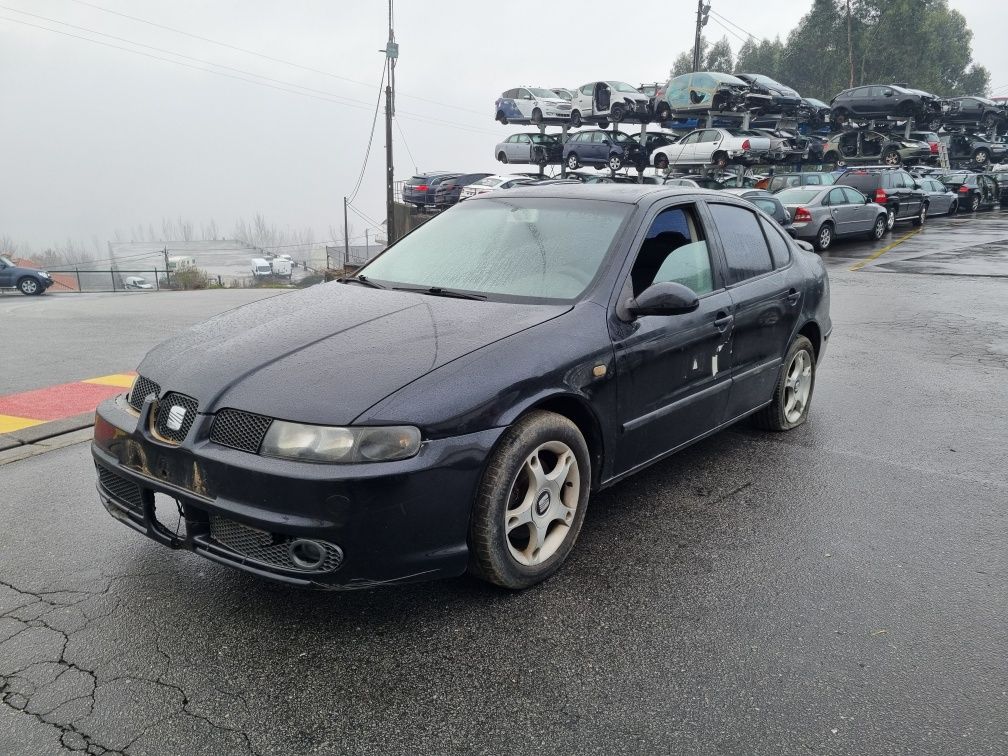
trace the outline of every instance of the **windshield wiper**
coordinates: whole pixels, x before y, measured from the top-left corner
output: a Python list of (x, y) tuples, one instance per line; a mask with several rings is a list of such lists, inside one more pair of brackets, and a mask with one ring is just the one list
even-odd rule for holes
[(372, 288), (383, 289), (386, 287), (370, 279), (363, 275), (358, 275), (358, 276), (347, 278), (343, 278), (339, 279), (341, 283), (358, 283)]
[(416, 287), (394, 287), (395, 290), (412, 292), (430, 295), (471, 300), (486, 300), (486, 295), (471, 293), (439, 287), (435, 287), (426, 288)]

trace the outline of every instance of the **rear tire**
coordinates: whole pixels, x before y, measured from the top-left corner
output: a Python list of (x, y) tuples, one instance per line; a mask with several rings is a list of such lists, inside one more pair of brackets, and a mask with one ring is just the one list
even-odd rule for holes
[(832, 245), (834, 238), (834, 229), (831, 223), (825, 222), (819, 229), (816, 235), (815, 244), (815, 248), (820, 251), (826, 251)]
[(891, 149), (886, 151), (882, 157), (882, 161), (885, 165), (892, 166), (900, 166), (902, 162), (899, 152), (895, 149)]
[(667, 102), (661, 102), (656, 109), (656, 118), (660, 121), (671, 120), (671, 108)]
[(611, 106), (610, 111), (610, 118), (613, 124), (617, 124), (621, 122), (625, 116), (626, 108), (624, 105), (618, 103)]
[(949, 211), (948, 209), (947, 215), (952, 216), (957, 214), (958, 210), (958, 200), (953, 200), (950, 204)]
[(979, 148), (973, 153), (972, 160), (975, 165), (979, 167), (982, 172), (984, 167), (990, 163), (991, 156), (989, 151), (985, 148)]
[(536, 125), (541, 125), (543, 118), (542, 111), (538, 108), (534, 108), (531, 115), (531, 122)]
[(885, 215), (879, 215), (876, 219), (871, 234), (870, 234), (873, 239), (877, 241), (881, 240), (884, 236), (888, 229), (887, 216)]
[(469, 532), (470, 572), (484, 580), (509, 589), (524, 589), (543, 581), (558, 570), (573, 548), (584, 519), (591, 488), (591, 461), (587, 445), (577, 426), (567, 418), (550, 412), (535, 411), (522, 418), (506, 431), (490, 457), (476, 496)]
[(503, 125), (508, 125), (508, 118), (504, 115), (503, 111), (498, 111), (496, 115), (496, 120)]
[(575, 170), (580, 167), (578, 159), (577, 154), (572, 152), (569, 155), (567, 159), (567, 166), (568, 170)]
[(613, 172), (619, 171), (622, 167), (622, 162), (621, 158), (617, 155), (611, 155), (608, 161), (608, 165), (609, 169)]
[(669, 165), (669, 161), (667, 156), (663, 154), (658, 154), (654, 160), (654, 167), (660, 170), (664, 170), (668, 169)]
[(783, 367), (776, 386), (771, 403), (753, 416), (753, 424), (764, 430), (780, 432), (792, 429), (804, 423), (807, 419), (814, 388), (816, 367), (814, 350), (810, 341), (804, 336), (798, 336), (791, 345), (783, 362)]
[(507, 164), (508, 160), (506, 155), (503, 151), (498, 154), (497, 158), (499, 162), (503, 164)]
[(716, 152), (712, 157), (712, 163), (716, 166), (722, 168), (727, 167), (728, 163), (728, 157), (725, 153), (721, 152)]
[(583, 122), (580, 111), (576, 110), (572, 110), (570, 118), (571, 124), (573, 127), (578, 128), (582, 126)]

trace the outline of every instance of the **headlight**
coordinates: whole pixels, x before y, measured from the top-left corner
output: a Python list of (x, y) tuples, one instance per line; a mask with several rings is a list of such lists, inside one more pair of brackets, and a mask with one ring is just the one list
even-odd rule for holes
[(417, 454), (421, 444), (421, 436), (418, 428), (407, 426), (377, 427), (338, 427), (311, 425), (274, 420), (263, 441), (260, 454), (267, 456), (306, 461), (347, 464), (351, 463), (389, 461), (409, 458)]
[(47, 279), (51, 277), (47, 271), (38, 271), (38, 275), (41, 277), (47, 278)]

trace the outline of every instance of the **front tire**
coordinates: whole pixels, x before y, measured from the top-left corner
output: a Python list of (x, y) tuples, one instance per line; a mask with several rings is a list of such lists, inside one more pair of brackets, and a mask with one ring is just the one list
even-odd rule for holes
[(497, 160), (503, 164), (507, 164), (508, 163), (508, 159), (506, 154), (502, 151), (503, 152), (498, 153)]
[(972, 162), (982, 170), (984, 166), (988, 165), (990, 162), (991, 156), (989, 151), (984, 148), (979, 148), (974, 153), (972, 157)]
[(578, 128), (582, 126), (583, 122), (580, 111), (576, 110), (572, 110), (570, 118), (571, 124), (574, 128)]
[(663, 154), (660, 154), (655, 157), (654, 162), (655, 169), (664, 170), (668, 169), (669, 165), (669, 160), (667, 156)]
[(496, 120), (503, 125), (508, 125), (508, 120), (503, 111), (498, 111), (496, 115)]
[(895, 224), (896, 218), (896, 210), (892, 208), (887, 208), (887, 230), (892, 230)]
[(18, 290), (23, 294), (27, 296), (31, 296), (40, 295), (43, 291), (43, 287), (33, 278), (27, 276), (18, 280), (17, 285)]
[(978, 212), (980, 208), (981, 202), (979, 195), (973, 195), (970, 202), (970, 212), (974, 213)]
[(784, 368), (781, 372), (771, 403), (753, 416), (753, 421), (756, 426), (765, 430), (781, 432), (792, 429), (804, 423), (807, 419), (814, 387), (816, 366), (814, 349), (810, 341), (804, 336), (798, 336), (791, 345), (783, 362)]
[(720, 168), (727, 167), (728, 163), (728, 158), (726, 154), (722, 152), (718, 152), (713, 155), (712, 159), (712, 163), (716, 166)]
[(917, 216), (912, 220), (912, 226), (919, 227), (923, 226), (926, 220), (928, 208), (928, 203), (922, 203), (921, 207)]
[(953, 200), (950, 204), (949, 209), (946, 215), (952, 216), (956, 215), (958, 211), (958, 200)]
[(626, 107), (620, 103), (616, 103), (610, 107), (610, 118), (613, 124), (619, 124), (623, 119), (626, 112)]
[(576, 425), (565, 417), (549, 412), (535, 411), (522, 418), (506, 431), (490, 458), (478, 491), (469, 530), (470, 572), (493, 584), (511, 589), (527, 588), (544, 580), (557, 571), (572, 550), (584, 519), (591, 487), (591, 462), (587, 445)]
[(901, 158), (899, 152), (893, 149), (891, 150), (887, 150), (882, 159), (884, 164), (890, 166), (897, 166), (901, 165)]
[(542, 123), (543, 119), (542, 111), (538, 108), (534, 108), (531, 115), (531, 120), (532, 124), (539, 125)]
[(622, 162), (621, 158), (617, 155), (611, 155), (608, 161), (608, 165), (609, 169), (613, 172), (619, 171), (622, 167)]

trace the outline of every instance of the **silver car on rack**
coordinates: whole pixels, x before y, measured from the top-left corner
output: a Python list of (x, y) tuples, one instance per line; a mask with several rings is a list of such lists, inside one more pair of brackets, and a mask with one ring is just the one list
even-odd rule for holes
[(865, 235), (879, 241), (888, 230), (886, 208), (873, 202), (859, 191), (849, 186), (830, 186), (820, 187), (808, 186), (785, 189), (774, 195), (791, 214), (795, 238), (810, 241), (819, 252), (828, 249), (836, 238)]

